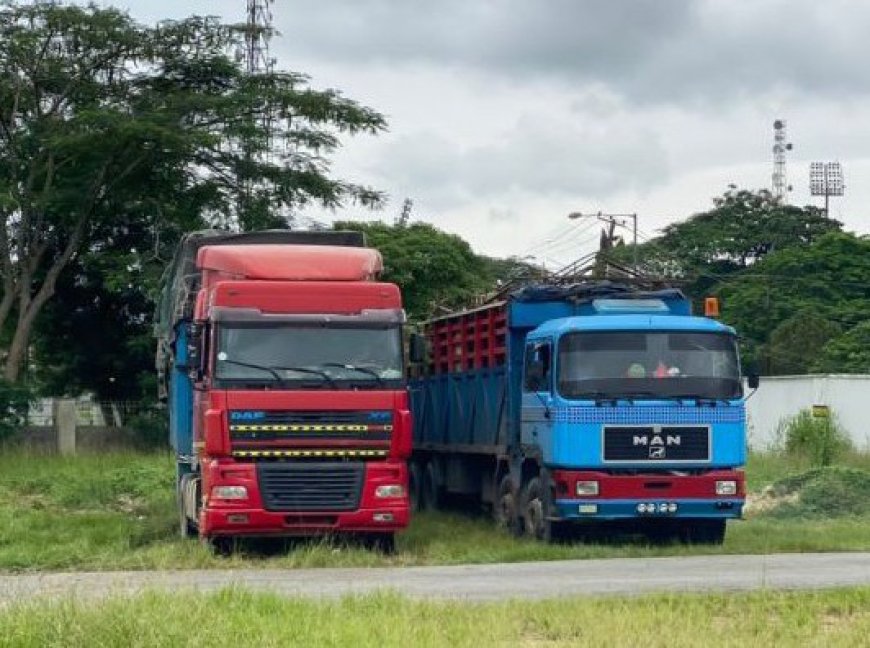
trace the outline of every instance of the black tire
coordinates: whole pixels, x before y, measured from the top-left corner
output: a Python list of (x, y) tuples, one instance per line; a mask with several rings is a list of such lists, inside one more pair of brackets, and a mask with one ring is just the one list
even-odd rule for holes
[(700, 545), (721, 545), (724, 541), (726, 530), (726, 520), (722, 519), (699, 519), (683, 522), (680, 527), (680, 538), (685, 544)]
[(235, 550), (236, 542), (232, 537), (218, 536), (202, 538), (203, 543), (208, 547), (215, 556), (220, 557), (228, 557), (232, 556)]
[(408, 466), (408, 478), (409, 502), (412, 513), (420, 513), (424, 508), (424, 503), (422, 495), (421, 471), (418, 462), (410, 462)]
[(499, 528), (507, 530), (515, 535), (521, 535), (522, 531), (522, 527), (519, 522), (518, 507), (518, 494), (514, 482), (509, 475), (505, 475), (500, 481), (497, 493), (496, 499), (493, 505), (493, 518), (496, 524)]
[(193, 478), (193, 474), (187, 473), (182, 475), (178, 482), (177, 491), (178, 530), (181, 538), (191, 538), (199, 534), (195, 523), (187, 517), (184, 505), (184, 493), (189, 483)]
[(395, 541), (395, 533), (375, 533), (367, 534), (363, 540), (365, 548), (376, 551), (384, 555), (394, 555), (396, 550)]
[(525, 534), (538, 540), (549, 543), (554, 542), (560, 542), (566, 538), (568, 529), (565, 523), (556, 522), (549, 519), (549, 504), (542, 476), (538, 476), (531, 479), (527, 484), (523, 492), (522, 500), (522, 520), (523, 530)]
[(442, 502), (442, 497), (441, 488), (438, 482), (436, 470), (435, 466), (435, 462), (430, 460), (426, 465), (423, 476), (421, 504), (426, 510), (437, 510), (440, 506)]

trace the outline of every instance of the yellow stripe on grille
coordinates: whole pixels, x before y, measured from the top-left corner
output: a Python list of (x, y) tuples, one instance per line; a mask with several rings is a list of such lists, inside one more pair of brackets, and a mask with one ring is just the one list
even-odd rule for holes
[[(230, 425), (231, 431), (248, 432), (246, 431), (268, 432), (366, 432), (370, 429), (368, 425), (357, 425), (330, 424), (326, 425)], [(393, 426), (384, 426), (384, 431), (390, 431)]]
[(388, 450), (333, 450), (314, 449), (310, 450), (256, 450), (232, 451), (234, 457), (244, 458), (295, 457), (378, 457), (387, 456)]

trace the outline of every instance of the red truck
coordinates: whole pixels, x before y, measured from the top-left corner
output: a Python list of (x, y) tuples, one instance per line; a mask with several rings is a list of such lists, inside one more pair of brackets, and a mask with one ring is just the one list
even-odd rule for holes
[(249, 536), (288, 536), (345, 533), (361, 534), (369, 545), (392, 551), (395, 533), (409, 522), (406, 460), (410, 454), (412, 429), (404, 377), (402, 329), (405, 318), (398, 286), (376, 281), (383, 264), (379, 252), (365, 247), (357, 233), (279, 232), (236, 234), (201, 232), (186, 236), (167, 274), (157, 321), (158, 346), (157, 363), (169, 404), (170, 440), (178, 459), (179, 524), (183, 535), (195, 534), (226, 552), (233, 538)]

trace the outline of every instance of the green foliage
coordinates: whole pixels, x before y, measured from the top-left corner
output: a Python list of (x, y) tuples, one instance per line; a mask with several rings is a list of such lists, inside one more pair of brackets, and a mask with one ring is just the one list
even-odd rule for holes
[(833, 413), (826, 417), (814, 417), (809, 410), (803, 410), (780, 427), (780, 434), (785, 452), (791, 456), (807, 458), (812, 466), (821, 467), (830, 465), (841, 458), (844, 454), (853, 449), (850, 441), (846, 433), (838, 423)]
[[(339, 147), (341, 134), (376, 133), (385, 128), (383, 116), (332, 91), (311, 89), (305, 76), (290, 71), (251, 76), (233, 54), (244, 41), (244, 29), (199, 16), (145, 27), (117, 9), (60, 4), (42, 0), (32, 3), (4, 2), (0, 11), (0, 268), (3, 282), (0, 309), (0, 330), (13, 314), (17, 315), (4, 369), (7, 380), (17, 380), (35, 320), (55, 292), (59, 276), (78, 254), (99, 254), (111, 249), (116, 269), (144, 266), (161, 233), (168, 239), (205, 222), (222, 227), (247, 229), (286, 226), (294, 210), (311, 202), (334, 208), (350, 201), (376, 207), (383, 197), (375, 190), (331, 177), (328, 156)], [(152, 232), (155, 244), (115, 250), (112, 244), (126, 231)], [(123, 271), (109, 275), (107, 289), (130, 282)]]
[(12, 384), (0, 378), (0, 441), (12, 435), (24, 425), (29, 405), (33, 398), (33, 393), (28, 386), (21, 384)]
[[(825, 235), (811, 245), (772, 252), (750, 268), (721, 284), (718, 292), (723, 302), (723, 318), (751, 342), (750, 348), (762, 362), (765, 372), (773, 372), (775, 359), (785, 352), (786, 364), (800, 347), (801, 320), (811, 313), (814, 317), (813, 347), (834, 332), (834, 325), (839, 326), (843, 333), (829, 339), (818, 352), (813, 348), (808, 349), (807, 365), (814, 370), (824, 365), (825, 371), (846, 372), (861, 369), (859, 346), (865, 329), (851, 330), (870, 319), (870, 302), (866, 289), (870, 282), (870, 240), (847, 233), (834, 232)], [(790, 319), (794, 319), (775, 342), (771, 339), (771, 333)]]
[(870, 320), (858, 324), (845, 333), (831, 340), (824, 346), (818, 359), (813, 365), (813, 370), (828, 373), (841, 372), (870, 374)]
[(781, 518), (800, 517), (813, 517), (830, 518), (848, 516), (864, 516), (870, 514), (870, 471), (840, 466), (827, 466), (779, 480), (770, 487), (773, 495), (781, 499), (783, 503), (768, 510), (770, 515)]
[(338, 230), (347, 229), (361, 231), (366, 234), (368, 245), (379, 250), (384, 258), (385, 270), (382, 277), (384, 281), (393, 282), (400, 286), (409, 317), (414, 320), (423, 319), (438, 312), (438, 307), (448, 308), (466, 304), (472, 296), (489, 290), (494, 284), (494, 279), (489, 275), (487, 263), (473, 252), (468, 243), (456, 235), (446, 233), (427, 223), (419, 223), (390, 225), (382, 222), (338, 222), (334, 226)]
[(824, 346), (841, 332), (841, 327), (812, 311), (803, 311), (783, 321), (771, 332), (766, 351), (768, 358), (769, 373), (776, 375), (785, 375), (804, 374), (817, 365)]

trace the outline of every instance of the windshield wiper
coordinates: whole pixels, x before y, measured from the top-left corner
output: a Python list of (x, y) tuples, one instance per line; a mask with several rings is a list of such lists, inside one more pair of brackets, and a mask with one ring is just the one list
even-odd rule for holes
[(694, 400), (697, 404), (708, 403), (714, 406), (721, 401), (726, 401), (728, 399), (705, 396), (695, 393), (685, 393), (681, 394), (671, 394), (666, 397), (667, 399), (676, 400)]
[(281, 377), (273, 367), (249, 363), (226, 359), (218, 361), (221, 363), (230, 364), (237, 366), (259, 370), (270, 373), (278, 383), (283, 384), (283, 380)]
[(234, 360), (225, 359), (218, 362), (249, 368), (260, 370), (270, 373), (281, 386), (286, 385), (286, 380), (279, 375), (278, 371), (293, 371), (315, 375), (322, 377), (332, 388), (337, 389), (337, 385), (332, 377), (325, 372), (320, 370), (303, 367), (287, 366), (269, 366), (243, 362)]
[(338, 386), (334, 379), (326, 372), (321, 370), (306, 367), (288, 366), (273, 366), (270, 368), (274, 369), (288, 371), (293, 371), (315, 375), (322, 377), (333, 389), (338, 389)]
[(332, 367), (345, 369), (351, 371), (355, 371), (369, 375), (375, 378), (379, 385), (385, 385), (384, 381), (378, 373), (371, 369), (351, 364), (346, 364), (331, 362), (327, 363), (323, 363), (319, 366), (328, 367)]

